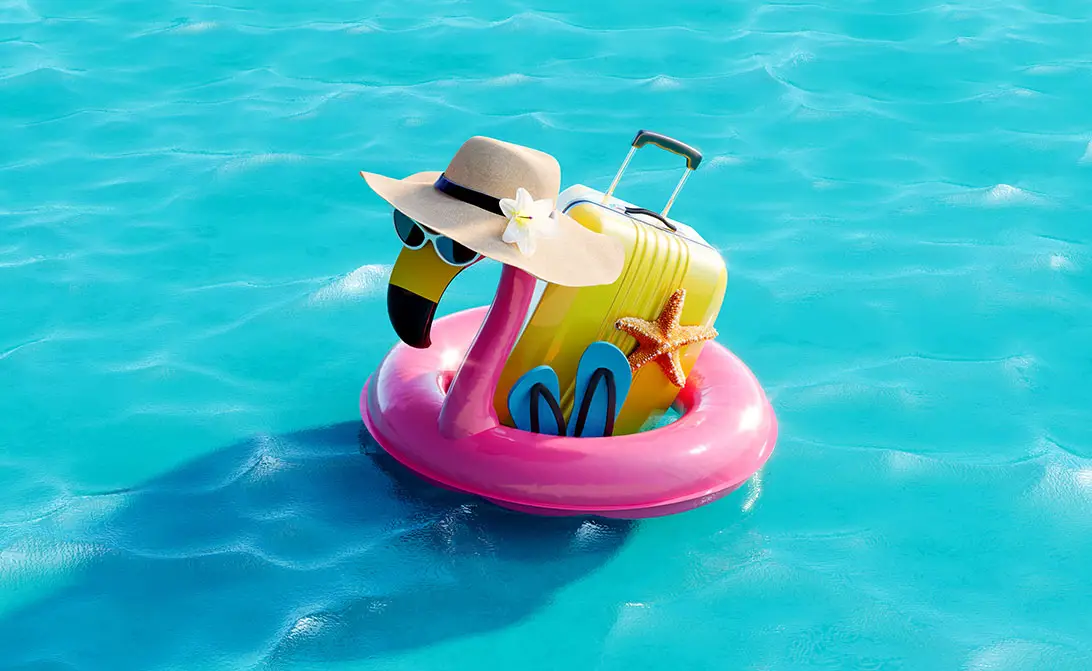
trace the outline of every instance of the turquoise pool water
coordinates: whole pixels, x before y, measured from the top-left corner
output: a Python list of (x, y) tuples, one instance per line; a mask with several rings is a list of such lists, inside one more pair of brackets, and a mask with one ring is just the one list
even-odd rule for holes
[[(744, 670), (850, 669), (1083, 670), (1092, 667), (1092, 354), (1092, 187), (1092, 21), (1079, 0), (982, 1), (654, 2), (510, 0), (487, 2), (0, 0), (0, 669)], [(398, 248), (387, 211), (356, 173), (365, 168), (397, 176), (443, 167), (463, 139), (477, 133), (533, 145), (559, 157), (565, 181), (605, 189), (639, 127), (676, 135), (707, 155), (672, 211), (724, 251), (732, 271), (718, 339), (743, 356), (766, 386), (782, 423), (779, 446), (762, 474), (723, 502), (684, 515), (634, 524), (524, 519), (421, 485), (391, 466), (359, 434), (358, 391), (395, 338), (385, 318), (385, 278)], [(618, 195), (658, 209), (680, 175), (674, 156), (640, 152)], [(488, 302), (500, 271), (493, 263), (467, 271), (444, 299), (444, 313)]]

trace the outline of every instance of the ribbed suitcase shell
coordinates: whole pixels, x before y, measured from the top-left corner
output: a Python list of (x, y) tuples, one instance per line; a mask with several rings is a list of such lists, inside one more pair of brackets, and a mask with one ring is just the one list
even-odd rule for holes
[[(713, 326), (722, 304), (729, 274), (722, 256), (691, 228), (668, 217), (677, 230), (673, 232), (652, 216), (625, 214), (624, 209), (632, 204), (613, 197), (606, 205), (602, 204), (604, 193), (580, 184), (567, 188), (559, 197), (558, 208), (591, 230), (621, 239), (626, 251), (625, 269), (612, 285), (574, 288), (540, 282), (538, 299), (503, 372), (493, 403), (501, 423), (513, 426), (507, 407), (507, 393), (520, 376), (537, 365), (548, 364), (556, 370), (561, 386), (561, 405), (567, 418), (572, 412), (575, 374), (580, 357), (587, 345), (600, 339), (610, 342), (629, 355), (637, 343), (632, 337), (614, 328), (617, 318), (629, 316), (655, 320), (671, 293), (682, 287), (687, 292), (680, 323)], [(615, 425), (614, 435), (633, 433), (659, 419), (673, 403), (679, 391), (654, 361), (635, 372), (631, 389)], [(679, 351), (683, 370), (688, 375), (704, 344), (698, 342)]]

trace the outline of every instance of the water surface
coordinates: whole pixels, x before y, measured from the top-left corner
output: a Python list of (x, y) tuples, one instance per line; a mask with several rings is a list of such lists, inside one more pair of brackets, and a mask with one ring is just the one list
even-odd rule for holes
[[(0, 0), (0, 588), (0, 667), (24, 669), (718, 669), (1086, 669), (1092, 666), (1092, 443), (1090, 222), (1092, 163), (1092, 24), (1077, 0), (819, 2), (402, 2)], [(707, 155), (672, 210), (724, 252), (732, 271), (718, 339), (744, 357), (767, 388), (782, 425), (777, 451), (759, 477), (724, 501), (685, 515), (634, 524), (530, 520), (422, 486), (384, 463), (359, 433), (357, 398), (364, 380), (395, 340), (385, 317), (384, 284), (397, 248), (387, 210), (356, 174), (362, 168), (397, 176), (442, 168), (464, 138), (478, 133), (538, 147), (559, 157), (565, 182), (606, 188), (638, 127), (678, 136)], [(641, 151), (617, 194), (652, 209), (664, 203), (682, 169), (674, 156)], [(444, 299), (443, 313), (489, 302), (499, 271), (494, 263), (465, 272)]]

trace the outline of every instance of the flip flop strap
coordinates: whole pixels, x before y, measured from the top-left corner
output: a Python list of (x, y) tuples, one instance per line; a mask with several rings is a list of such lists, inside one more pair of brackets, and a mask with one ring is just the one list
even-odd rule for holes
[(565, 423), (562, 411), (557, 400), (550, 390), (542, 382), (538, 382), (531, 386), (529, 394), (531, 406), (530, 411), (530, 431), (536, 433), (540, 433), (539, 404), (539, 399), (544, 399), (549, 406), (559, 429), (563, 435), (564, 433)]
[(612, 436), (614, 428), (616, 411), (616, 383), (613, 371), (605, 368), (597, 368), (590, 377), (578, 412), (576, 424), (574, 430), (574, 436), (581, 436), (587, 419), (587, 415), (598, 382), (601, 378), (605, 378), (607, 385), (607, 409), (604, 436)]

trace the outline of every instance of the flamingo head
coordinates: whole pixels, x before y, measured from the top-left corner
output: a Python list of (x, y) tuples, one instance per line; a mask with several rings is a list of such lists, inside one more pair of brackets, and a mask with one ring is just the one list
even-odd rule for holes
[(408, 346), (423, 349), (431, 345), (430, 333), (436, 309), (444, 292), (457, 275), (484, 257), (426, 229), (419, 242), (415, 239), (403, 240), (403, 247), (394, 265), (389, 282), (387, 303), (390, 322), (398, 337)]

